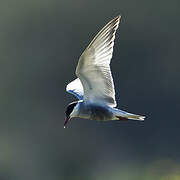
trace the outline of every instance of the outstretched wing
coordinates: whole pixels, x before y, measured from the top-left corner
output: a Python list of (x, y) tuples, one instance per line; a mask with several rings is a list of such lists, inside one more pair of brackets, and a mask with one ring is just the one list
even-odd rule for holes
[(113, 48), (115, 36), (115, 33), (118, 27), (120, 20), (120, 16), (117, 16), (117, 17), (110, 21), (95, 37), (83, 53), (80, 58), (76, 69), (76, 75), (78, 76), (82, 83), (84, 91), (84, 95), (83, 99), (86, 101), (95, 102), (101, 102), (113, 107), (115, 107), (116, 106), (115, 95), (114, 85), (111, 73), (110, 67), (110, 63), (112, 56), (113, 52)]
[(72, 94), (78, 98), (80, 100), (84, 99), (83, 98), (84, 93), (83, 88), (83, 87), (79, 78), (76, 79), (69, 83), (66, 87), (66, 91), (70, 93), (71, 94)]

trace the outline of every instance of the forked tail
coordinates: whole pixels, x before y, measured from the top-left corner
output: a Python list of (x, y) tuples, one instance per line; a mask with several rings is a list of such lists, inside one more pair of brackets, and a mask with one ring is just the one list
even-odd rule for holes
[(117, 109), (116, 114), (115, 112), (116, 115), (115, 116), (120, 120), (129, 120), (127, 119), (131, 120), (135, 120), (144, 121), (145, 117), (145, 116), (138, 115), (130, 113)]

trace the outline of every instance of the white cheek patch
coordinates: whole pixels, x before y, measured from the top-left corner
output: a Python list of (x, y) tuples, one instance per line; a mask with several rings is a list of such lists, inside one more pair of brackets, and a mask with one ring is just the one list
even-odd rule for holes
[(71, 114), (70, 115), (71, 119), (73, 117), (77, 117), (78, 115), (79, 110), (78, 112), (79, 108), (79, 104), (77, 104), (74, 108)]

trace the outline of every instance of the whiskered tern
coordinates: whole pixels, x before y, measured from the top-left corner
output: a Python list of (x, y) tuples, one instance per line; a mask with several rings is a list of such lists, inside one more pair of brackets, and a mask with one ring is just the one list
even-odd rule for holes
[(80, 57), (75, 73), (78, 78), (73, 81), (66, 86), (66, 91), (74, 95), (78, 98), (78, 101), (70, 103), (67, 107), (66, 112), (66, 119), (64, 123), (64, 128), (70, 119), (76, 117), (87, 119), (103, 121), (114, 120), (138, 120), (142, 121), (146, 117), (126, 112), (116, 108), (115, 92), (113, 80), (111, 73), (110, 66), (111, 58), (112, 58), (115, 34), (119, 24), (121, 16), (117, 16), (101, 29), (101, 30), (94, 38), (85, 50)]

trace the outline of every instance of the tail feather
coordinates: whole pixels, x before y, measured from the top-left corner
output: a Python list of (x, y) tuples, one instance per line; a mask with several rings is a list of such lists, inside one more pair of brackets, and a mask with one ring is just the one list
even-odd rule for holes
[(145, 117), (146, 116), (142, 116), (133, 114), (129, 114), (128, 116), (127, 114), (127, 118), (133, 120), (137, 120), (144, 121)]
[(138, 115), (126, 112), (118, 109), (118, 111), (116, 111), (116, 117), (120, 120), (129, 120), (127, 119), (131, 120), (135, 120), (144, 121), (145, 117), (145, 116)]

